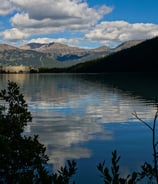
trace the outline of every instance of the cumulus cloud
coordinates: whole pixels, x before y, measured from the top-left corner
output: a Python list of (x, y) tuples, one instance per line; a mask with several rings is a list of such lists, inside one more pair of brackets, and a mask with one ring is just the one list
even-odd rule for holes
[(92, 20), (92, 14), (94, 18), (94, 19), (98, 20), (99, 19), (105, 14), (106, 14), (112, 11), (112, 8), (105, 6), (100, 7), (98, 10), (89, 7), (87, 3), (80, 0), (57, 0), (59, 1), (53, 0), (29, 0), (25, 1), (17, 0), (11, 0), (14, 5), (23, 11), (27, 12), (29, 15), (30, 19), (41, 20), (48, 18), (46, 19), (51, 19), (55, 20), (72, 19), (72, 18), (76, 20), (81, 19)]
[(144, 39), (151, 38), (158, 35), (158, 25), (154, 24), (146, 23), (137, 23), (131, 24), (125, 21), (113, 21), (111, 22), (101, 22), (100, 24), (96, 25), (96, 27), (84, 36), (87, 38), (87, 39), (96, 42), (101, 42), (102, 44), (111, 46), (114, 45), (114, 46), (117, 45), (122, 42), (129, 41), (127, 40)]
[[(21, 39), (25, 37), (30, 37), (36, 35), (43, 35), (57, 33), (67, 31), (84, 31), (95, 25), (99, 20), (103, 18), (104, 15), (110, 13), (112, 10), (112, 8), (105, 5), (95, 8), (90, 7), (86, 1), (78, 0), (57, 0), (59, 1), (53, 0), (29, 0), (25, 1), (17, 0), (12, 0), (3, 2), (2, 5), (4, 12), (5, 6), (7, 11), (12, 5), (18, 11), (11, 17), (10, 21), (12, 28), (5, 31), (1, 34), (6, 41)], [(0, 10), (2, 9), (0, 6)], [(2, 15), (1, 11), (0, 12)]]
[(39, 38), (35, 38), (28, 41), (28, 43), (52, 43), (52, 42), (65, 44), (71, 46), (75, 46), (79, 47), (79, 45), (83, 40), (83, 38), (76, 38), (78, 37), (70, 38), (55, 38), (41, 37)]
[[(25, 32), (29, 36), (36, 35), (40, 35), (51, 34), (66, 31), (64, 30), (71, 31), (84, 31), (93, 26), (106, 14), (110, 13), (112, 10), (112, 8), (104, 5), (97, 8), (92, 8), (88, 6), (87, 2), (79, 0), (40, 0), (42, 1), (36, 0), (29, 0), (25, 1), (17, 0), (11, 0), (11, 3), (15, 6), (18, 11), (10, 20), (11, 25), (15, 29), (7, 30), (7, 33), (4, 33), (6, 39), (10, 39), (9, 34), (11, 35), (16, 30), (19, 32)], [(24, 36), (21, 34), (22, 38)]]
[(0, 0), (0, 16), (4, 16), (12, 12), (13, 10), (14, 9), (9, 0)]
[(25, 39), (28, 37), (28, 34), (19, 30), (15, 28), (14, 28), (10, 30), (6, 30), (0, 34), (3, 38), (3, 39), (12, 41), (12, 42), (20, 40)]

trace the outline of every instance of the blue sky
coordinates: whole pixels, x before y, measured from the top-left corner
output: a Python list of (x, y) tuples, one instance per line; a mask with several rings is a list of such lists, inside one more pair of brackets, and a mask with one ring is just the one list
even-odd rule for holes
[(158, 35), (158, 1), (156, 0), (148, 1), (150, 0), (77, 0), (0, 0), (0, 42), (18, 46), (33, 42), (45, 43), (46, 42), (58, 42), (72, 46), (91, 48), (98, 47), (104, 45), (111, 47), (114, 47), (121, 43), (129, 40), (142, 39), (148, 39)]

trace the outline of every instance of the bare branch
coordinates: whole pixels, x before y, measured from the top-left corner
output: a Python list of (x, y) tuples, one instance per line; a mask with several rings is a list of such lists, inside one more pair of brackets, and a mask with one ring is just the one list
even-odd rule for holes
[(144, 124), (152, 131), (153, 131), (153, 128), (146, 122), (138, 116), (136, 112), (132, 113), (132, 115), (137, 119)]

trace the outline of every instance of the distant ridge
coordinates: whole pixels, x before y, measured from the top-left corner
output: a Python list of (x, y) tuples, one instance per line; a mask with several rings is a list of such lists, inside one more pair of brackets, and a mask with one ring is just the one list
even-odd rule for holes
[(0, 66), (18, 66), (22, 65), (25, 66), (29, 66), (33, 68), (36, 67), (34, 68), (42, 67), (44, 62), (46, 66), (51, 66), (49, 65), (50, 61), (53, 62), (53, 60), (50, 60), (46, 55), (46, 54), (38, 52), (31, 50), (23, 50), (19, 48), (15, 47), (5, 44), (0, 44)]
[(115, 49), (112, 49), (106, 46), (102, 46), (98, 48), (92, 49), (87, 49), (69, 46), (64, 44), (54, 42), (50, 43), (30, 43), (26, 45), (20, 47), (20, 48), (5, 44), (0, 44), (0, 66), (20, 66), (18, 65), (28, 66), (32, 68), (65, 68), (73, 66), (80, 63), (84, 63), (88, 61), (91, 61), (95, 59), (102, 58), (106, 56), (110, 55), (116, 52), (119, 50), (127, 48), (138, 43), (137, 41), (130, 41), (128, 42), (123, 44), (119, 46)]
[(6, 44), (0, 44), (0, 50), (1, 52), (5, 50), (15, 50), (19, 48)]
[[(62, 68), (63, 67), (66, 67), (78, 64), (79, 63), (83, 63), (90, 60), (104, 57), (110, 54), (133, 46), (139, 43), (144, 40), (135, 40), (131, 41), (128, 41), (115, 48), (112, 48), (112, 49), (106, 46), (102, 46), (98, 48), (91, 49), (87, 49), (69, 46), (64, 44), (55, 42), (49, 43), (30, 43), (21, 47), (21, 49), (28, 50), (33, 50), (47, 54), (48, 57), (58, 62), (58, 63), (56, 66), (60, 68), (60, 64)], [(59, 62), (62, 61), (62, 64)]]
[(41, 48), (45, 48), (49, 47), (55, 43), (53, 42), (51, 43), (46, 44), (44, 43), (29, 43), (26, 45), (21, 46), (20, 49), (27, 50), (35, 50), (39, 51), (37, 50)]
[(131, 41), (127, 41), (122, 43), (118, 46), (115, 48), (114, 49), (115, 53), (116, 52), (129, 48), (130, 48), (139, 44), (143, 42), (144, 41), (146, 40), (129, 40)]
[(20, 47), (20, 49), (27, 50), (34, 50), (46, 53), (60, 54), (62, 55), (66, 54), (69, 54), (74, 53), (72, 54), (79, 53), (91, 53), (106, 52), (110, 53), (112, 52), (116, 52), (124, 49), (129, 48), (138, 44), (144, 41), (145, 40), (132, 40), (124, 42), (123, 43), (119, 45), (115, 48), (110, 48), (106, 46), (102, 46), (97, 48), (91, 49), (86, 49), (82, 48), (74, 47), (59, 43), (55, 42), (47, 43), (29, 43), (26, 45)]

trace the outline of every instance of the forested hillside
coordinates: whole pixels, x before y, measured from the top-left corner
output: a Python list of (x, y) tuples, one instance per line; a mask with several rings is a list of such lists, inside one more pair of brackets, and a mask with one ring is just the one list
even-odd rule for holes
[(158, 36), (154, 38), (149, 40), (147, 40), (133, 47), (126, 49), (120, 51), (116, 53), (114, 53), (106, 57), (92, 61), (82, 64), (77, 65), (73, 67), (67, 69), (67, 72), (81, 72), (92, 73), (117, 72), (157, 72), (158, 68)]

